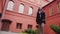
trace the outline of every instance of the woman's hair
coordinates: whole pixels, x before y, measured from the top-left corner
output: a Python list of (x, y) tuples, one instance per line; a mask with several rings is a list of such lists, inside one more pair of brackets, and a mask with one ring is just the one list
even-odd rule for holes
[(38, 12), (43, 10), (39, 8), (38, 7)]
[(38, 13), (40, 10), (40, 8), (38, 8)]

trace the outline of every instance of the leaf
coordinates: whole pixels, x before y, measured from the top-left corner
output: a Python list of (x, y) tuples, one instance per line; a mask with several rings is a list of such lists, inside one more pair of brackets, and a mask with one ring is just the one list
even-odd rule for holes
[(60, 34), (60, 24), (59, 26), (51, 25), (50, 24), (50, 28), (58, 34)]

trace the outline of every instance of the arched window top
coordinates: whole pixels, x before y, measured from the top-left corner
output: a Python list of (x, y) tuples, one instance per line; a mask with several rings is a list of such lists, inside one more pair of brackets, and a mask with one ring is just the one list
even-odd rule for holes
[(8, 5), (9, 4), (12, 4), (13, 6), (14, 2), (13, 1), (9, 1)]
[(14, 2), (13, 1), (9, 1), (8, 3), (7, 10), (13, 11), (11, 10), (13, 10)]
[(24, 4), (20, 3), (22, 4), (18, 5), (24, 7)]
[(32, 10), (34, 8), (30, 6), (29, 9)]
[(9, 0), (9, 1), (13, 1), (14, 2), (13, 0)]
[(24, 6), (24, 4), (23, 3), (19, 4)]
[(19, 13), (23, 13), (24, 11), (24, 4), (20, 4), (19, 7)]
[(11, 23), (12, 21), (8, 19), (2, 19), (3, 24), (5, 22)]
[(31, 6), (29, 7), (33, 9), (33, 7)]

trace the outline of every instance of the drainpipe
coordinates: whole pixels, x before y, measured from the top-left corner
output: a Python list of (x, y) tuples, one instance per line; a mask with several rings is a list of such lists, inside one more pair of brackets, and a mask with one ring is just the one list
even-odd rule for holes
[[(0, 28), (2, 27), (2, 23), (1, 22), (4, 17), (5, 13), (5, 11), (7, 7), (9, 0), (5, 0), (4, 6), (2, 8), (2, 12), (0, 20)], [(2, 1), (3, 1), (4, 0), (2, 0)], [(0, 29), (0, 30), (1, 30), (2, 29)]]
[(3, 5), (2, 15), (1, 19), (3, 19), (5, 14), (5, 10), (6, 11), (9, 0), (5, 0), (4, 7)]

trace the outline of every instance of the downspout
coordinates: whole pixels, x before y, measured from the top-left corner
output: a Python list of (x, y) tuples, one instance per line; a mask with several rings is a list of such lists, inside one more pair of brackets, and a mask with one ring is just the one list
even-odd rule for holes
[(5, 10), (6, 11), (9, 0), (5, 0), (4, 7), (3, 5), (2, 15), (1, 19), (3, 19), (5, 14)]
[[(1, 22), (4, 17), (5, 13), (9, 0), (5, 0), (4, 5), (3, 7), (2, 5), (2, 13), (1, 11), (2, 15), (0, 19), (0, 29), (1, 31), (2, 23), (3, 22)], [(2, 0), (2, 1), (3, 1), (4, 0)]]

